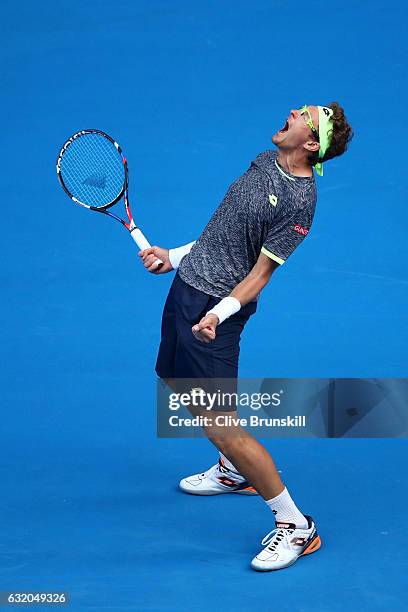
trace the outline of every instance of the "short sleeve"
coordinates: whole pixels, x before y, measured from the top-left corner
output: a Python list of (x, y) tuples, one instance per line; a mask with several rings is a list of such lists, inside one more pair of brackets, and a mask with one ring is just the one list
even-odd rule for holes
[(314, 210), (306, 206), (293, 211), (289, 214), (285, 214), (280, 217), (275, 218), (274, 222), (267, 235), (261, 250), (261, 252), (279, 264), (283, 264), (286, 260), (302, 242), (309, 232), (312, 224)]

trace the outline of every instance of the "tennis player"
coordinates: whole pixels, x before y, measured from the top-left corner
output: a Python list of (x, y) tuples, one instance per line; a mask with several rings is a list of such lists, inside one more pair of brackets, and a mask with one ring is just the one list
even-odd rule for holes
[[(352, 130), (338, 102), (326, 106), (307, 106), (291, 111), (283, 128), (273, 135), (272, 140), (277, 149), (266, 151), (257, 156), (245, 173), (233, 183), (197, 241), (169, 250), (155, 246), (140, 252), (144, 265), (149, 272), (159, 275), (177, 269), (163, 312), (161, 342), (156, 367), (157, 375), (163, 379), (192, 378), (222, 378), (237, 379), (240, 336), (248, 319), (256, 312), (258, 296), (276, 269), (282, 266), (309, 233), (315, 212), (316, 190), (313, 167), (318, 175), (323, 176), (323, 163), (344, 153), (352, 136)], [(263, 548), (252, 560), (252, 568), (261, 571), (275, 570), (291, 566), (299, 557), (319, 550), (321, 543), (314, 520), (299, 509), (284, 485), (269, 452), (243, 428), (239, 435), (214, 436), (206, 432), (220, 452), (218, 462), (205, 472), (182, 479), (179, 487), (185, 492), (197, 495), (213, 495), (225, 493), (260, 494), (274, 515), (276, 527), (262, 541)], [(158, 272), (155, 267), (156, 257), (165, 263)]]

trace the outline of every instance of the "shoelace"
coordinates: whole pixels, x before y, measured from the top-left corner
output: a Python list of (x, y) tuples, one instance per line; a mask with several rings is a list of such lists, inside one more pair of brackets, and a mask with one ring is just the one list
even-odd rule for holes
[(285, 538), (287, 538), (293, 533), (294, 529), (275, 528), (275, 529), (268, 533), (263, 539), (261, 543), (264, 546), (268, 546), (268, 550), (274, 551), (280, 542)]

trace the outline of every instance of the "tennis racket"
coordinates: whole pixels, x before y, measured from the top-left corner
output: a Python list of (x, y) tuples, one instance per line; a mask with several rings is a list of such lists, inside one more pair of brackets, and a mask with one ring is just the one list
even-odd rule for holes
[[(58, 179), (66, 194), (76, 203), (91, 210), (105, 214), (120, 222), (129, 232), (141, 251), (151, 246), (139, 227), (135, 224), (129, 203), (128, 192), (129, 179), (127, 161), (118, 143), (106, 133), (96, 129), (80, 130), (71, 136), (64, 144), (58, 156), (56, 166)], [(128, 221), (124, 220), (110, 210), (123, 197)], [(157, 268), (164, 263), (158, 258), (155, 263)]]

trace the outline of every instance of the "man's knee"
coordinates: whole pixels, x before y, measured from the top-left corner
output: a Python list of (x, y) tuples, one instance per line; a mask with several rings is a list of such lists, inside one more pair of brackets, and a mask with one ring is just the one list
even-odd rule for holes
[(227, 456), (229, 452), (237, 448), (242, 442), (243, 437), (246, 435), (241, 426), (232, 424), (237, 417), (237, 412), (221, 413), (214, 412), (216, 413), (212, 413), (212, 419), (209, 425), (204, 427), (205, 432), (209, 440), (223, 453)]

